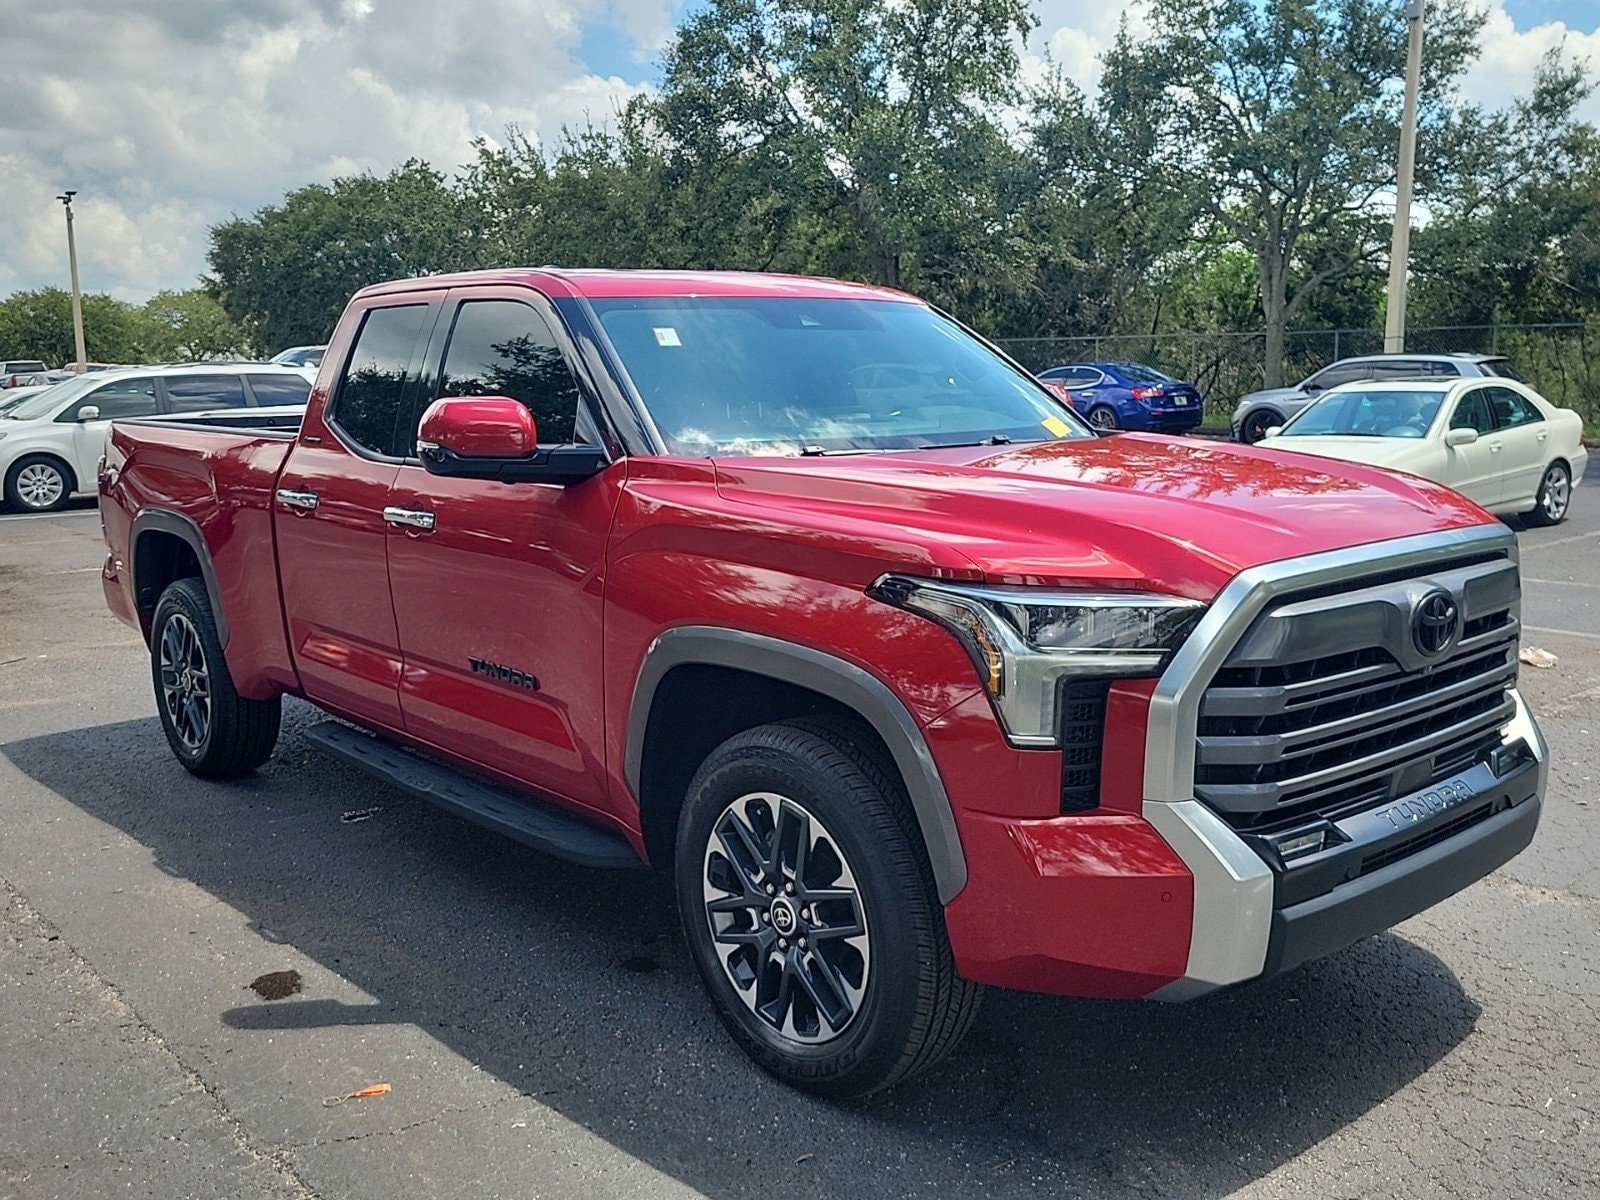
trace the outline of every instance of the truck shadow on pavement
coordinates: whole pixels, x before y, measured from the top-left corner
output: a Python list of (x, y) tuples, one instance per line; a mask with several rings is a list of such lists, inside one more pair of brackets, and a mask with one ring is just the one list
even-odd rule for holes
[[(1399, 935), (1385, 934), (1284, 978), (1181, 1006), (1093, 1002), (991, 992), (970, 1038), (938, 1069), (886, 1095), (834, 1105), (795, 1093), (763, 1075), (731, 1044), (707, 1005), (678, 936), (669, 884), (661, 876), (597, 872), (557, 862), (384, 787), (315, 751), (296, 734), (318, 715), (292, 704), (276, 757), (252, 779), (218, 786), (189, 778), (170, 757), (155, 720), (131, 721), (14, 742), (3, 751), (26, 775), (150, 849), (159, 865), (244, 914), (270, 941), (294, 947), (374, 998), (357, 1005), (308, 994), (221, 1011), (218, 1039), (327, 1027), (414, 1023), (459, 1056), (650, 1165), (719, 1200), (761, 1196), (1070, 1195), (1222, 1196), (1257, 1179), (1378, 1106), (1470, 1035), (1481, 1011), (1442, 961)], [(275, 1042), (294, 1054), (293, 1032)]]

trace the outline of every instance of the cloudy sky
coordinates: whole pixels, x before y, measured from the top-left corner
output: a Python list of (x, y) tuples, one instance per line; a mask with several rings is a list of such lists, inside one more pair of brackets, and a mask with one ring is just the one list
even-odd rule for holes
[[(685, 9), (704, 0), (31, 0), (0, 0), (5, 69), (0, 88), (0, 293), (67, 282), (64, 236), (57, 191), (78, 188), (78, 236), (83, 287), (138, 301), (160, 289), (190, 286), (203, 269), (208, 225), (271, 203), (293, 187), (421, 156), (446, 169), (465, 161), (474, 136), (498, 137), (509, 123), (546, 138), (587, 116), (602, 121), (618, 102), (652, 84), (659, 52)], [(1492, 104), (1524, 89), (1541, 54), (1561, 40), (1600, 69), (1600, 4), (1593, 0), (1478, 0), (1490, 8), (1482, 56), (1463, 84), (1466, 97)], [(1036, 0), (1040, 27), (1029, 45), (1032, 70), (1048, 55), (1090, 88), (1098, 75), (1097, 60), (1127, 10), (1137, 22), (1139, 0)], [(1600, 122), (1600, 97), (1584, 113)]]

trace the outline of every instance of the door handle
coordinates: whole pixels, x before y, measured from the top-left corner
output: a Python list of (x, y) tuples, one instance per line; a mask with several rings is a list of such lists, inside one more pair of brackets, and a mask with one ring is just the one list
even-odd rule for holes
[(1492, 453), (1499, 453), (1502, 449), (1502, 444), (1500, 443), (1491, 444), (1489, 448)]
[(386, 507), (383, 511), (384, 520), (391, 524), (427, 531), (434, 530), (436, 522), (435, 513), (396, 507)]
[(313, 511), (318, 507), (319, 501), (318, 494), (311, 492), (303, 492), (286, 489), (278, 489), (276, 493), (277, 501), (287, 507), (307, 511)]

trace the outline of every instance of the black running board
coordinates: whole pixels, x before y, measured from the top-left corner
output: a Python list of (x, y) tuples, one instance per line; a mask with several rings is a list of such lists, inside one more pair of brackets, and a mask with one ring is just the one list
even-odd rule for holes
[(525, 799), (426, 758), (395, 743), (362, 732), (336, 721), (324, 721), (311, 728), (305, 736), (325, 751), (409, 793), (545, 853), (585, 866), (614, 869), (639, 869), (645, 865), (627, 841), (619, 835), (567, 815), (530, 797)]

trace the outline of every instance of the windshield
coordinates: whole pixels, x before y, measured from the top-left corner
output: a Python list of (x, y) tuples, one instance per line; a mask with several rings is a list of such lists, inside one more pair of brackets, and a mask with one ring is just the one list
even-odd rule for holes
[(919, 304), (890, 301), (777, 297), (668, 297), (595, 300), (592, 306), (670, 450), (683, 455), (797, 454), (1036, 441), (1093, 436), (1067, 408), (948, 319)]
[(16, 420), (31, 420), (51, 414), (62, 401), (76, 397), (89, 389), (89, 383), (82, 379), (73, 379), (49, 387), (31, 396), (3, 414), (4, 418)]
[(1408, 438), (1419, 439), (1425, 436), (1440, 408), (1446, 392), (1432, 389), (1400, 390), (1355, 389), (1331, 392), (1307, 407), (1283, 429), (1281, 436), (1352, 436)]

